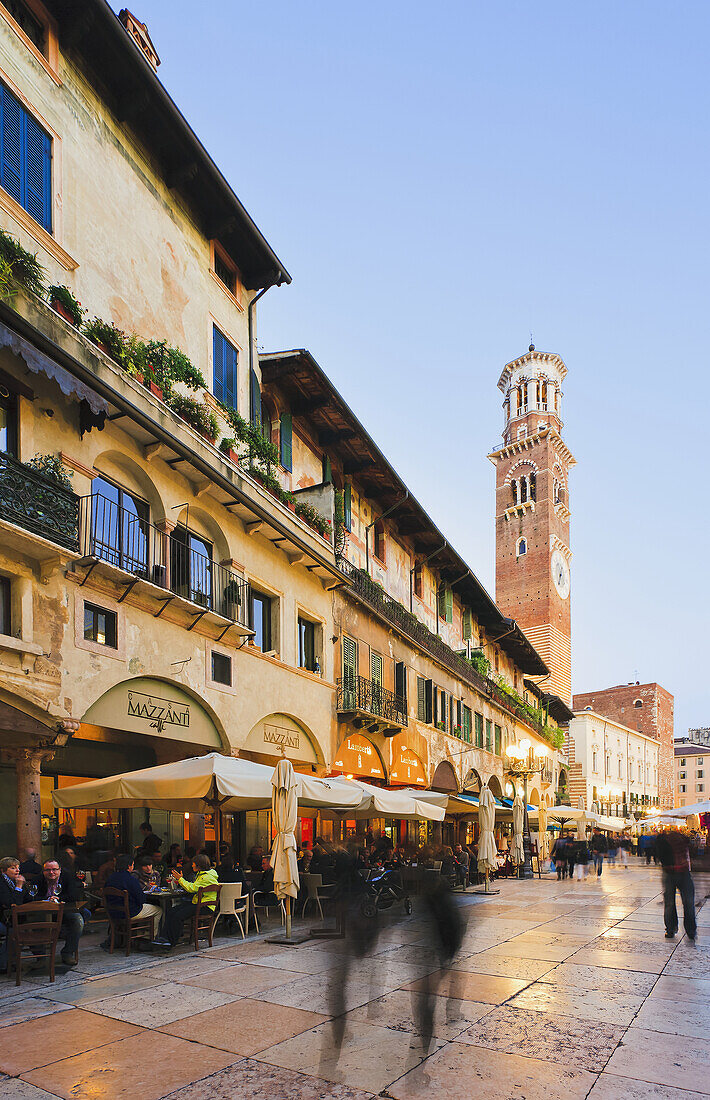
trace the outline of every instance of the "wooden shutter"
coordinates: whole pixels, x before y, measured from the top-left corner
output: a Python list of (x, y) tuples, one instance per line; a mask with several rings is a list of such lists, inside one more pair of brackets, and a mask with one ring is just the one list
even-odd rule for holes
[(25, 182), (25, 209), (47, 232), (51, 232), (51, 142), (47, 134), (41, 129), (32, 116), (25, 112), (26, 165)]
[(425, 686), (425, 722), (431, 724), (433, 720), (434, 702), (434, 690), (433, 683), (431, 679), (424, 680)]
[(215, 326), (213, 329), (213, 393), (216, 399), (223, 402), (224, 400), (224, 372), (223, 339), (222, 335)]
[(403, 700), (405, 710), (407, 705), (407, 666), (402, 662), (395, 662), (395, 694)]
[(282, 467), (289, 472), (292, 471), (292, 417), (290, 413), (282, 413), (280, 420), (280, 462)]
[(349, 679), (354, 681), (357, 676), (357, 642), (347, 636), (343, 635), (342, 640), (343, 674), (344, 679)]
[(22, 152), (23, 140), (23, 122), (25, 113), (16, 97), (0, 84), (2, 95), (2, 186), (17, 202), (23, 205), (23, 156)]
[(383, 667), (383, 660), (381, 655), (371, 651), (370, 660), (370, 672), (372, 682), (380, 686), (382, 685)]
[(238, 369), (238, 351), (215, 326), (213, 330), (213, 392), (215, 397), (230, 408), (237, 409)]
[(462, 617), (462, 634), (463, 640), (467, 640), (472, 637), (473, 631), (473, 614), (470, 608), (465, 608)]
[(437, 597), (437, 610), (439, 618), (445, 619), (445, 594), (446, 590), (444, 586), (438, 588)]
[(261, 405), (260, 384), (256, 373), (252, 367), (250, 374), (250, 420), (253, 425), (261, 425)]
[[(430, 714), (427, 720), (434, 725), (438, 723), (438, 705), (439, 689), (432, 685), (430, 692)], [(428, 685), (433, 682), (428, 681)]]
[(447, 623), (453, 623), (453, 590), (450, 588), (445, 588), (445, 602), (444, 606), (445, 612), (445, 619)]
[(352, 531), (352, 488), (349, 483), (345, 485), (343, 496), (344, 514), (344, 525), (347, 531)]
[(417, 717), (419, 721), (426, 722), (426, 706), (425, 679), (421, 677), (417, 677)]

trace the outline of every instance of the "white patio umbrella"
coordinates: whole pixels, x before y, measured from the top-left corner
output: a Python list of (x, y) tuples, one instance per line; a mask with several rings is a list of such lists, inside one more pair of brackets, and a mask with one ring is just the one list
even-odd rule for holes
[[(397, 819), (410, 820), (422, 819), (436, 821), (443, 821), (446, 811), (445, 806), (440, 804), (440, 797), (435, 802), (418, 798), (423, 792), (402, 789), (394, 790), (375, 786), (358, 779), (346, 781), (348, 786), (360, 789), (360, 802), (354, 809), (347, 811), (347, 817), (361, 820), (376, 817), (389, 817)], [(339, 810), (335, 816), (342, 817), (345, 813)], [(326, 812), (323, 816), (332, 816)]]
[(523, 840), (523, 832), (525, 807), (522, 799), (519, 793), (515, 797), (512, 808), (513, 814), (513, 838), (510, 850), (510, 858), (512, 863), (517, 866), (523, 864), (525, 859)]
[(495, 809), (495, 800), (488, 786), (484, 785), (480, 791), (478, 813), (480, 836), (479, 834), (477, 868), (485, 875), (485, 892), (489, 892), (489, 873), (497, 871), (497, 848), (494, 837)]
[(291, 762), (284, 758), (278, 762), (272, 777), (272, 801), (273, 823), (276, 832), (271, 855), (271, 864), (274, 870), (274, 890), (278, 899), (285, 899), (286, 925), (286, 939), (291, 940), (291, 899), (298, 897), (299, 883), (299, 875), (297, 866), (295, 830), (297, 821), (297, 781)]
[(686, 818), (691, 815), (697, 815), (710, 813), (710, 800), (704, 800), (685, 807), (678, 807), (668, 810), (663, 810), (663, 816), (680, 817)]

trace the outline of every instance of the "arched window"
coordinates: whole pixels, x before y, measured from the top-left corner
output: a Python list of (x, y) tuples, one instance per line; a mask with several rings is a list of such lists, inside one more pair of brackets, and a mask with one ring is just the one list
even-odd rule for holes
[(535, 501), (536, 499), (536, 476), (533, 471), (529, 476), (529, 490), (530, 500)]
[(523, 503), (528, 500), (528, 481), (527, 477), (522, 477), (520, 481), (520, 502)]
[(642, 700), (640, 699), (636, 699), (633, 704), (635, 708), (642, 708), (643, 704)]
[(516, 504), (519, 502), (519, 485), (516, 479), (511, 481), (511, 486), (513, 503)]
[(526, 539), (523, 537), (518, 540), (516, 551), (516, 556), (519, 557), (525, 555), (527, 552), (527, 544)]

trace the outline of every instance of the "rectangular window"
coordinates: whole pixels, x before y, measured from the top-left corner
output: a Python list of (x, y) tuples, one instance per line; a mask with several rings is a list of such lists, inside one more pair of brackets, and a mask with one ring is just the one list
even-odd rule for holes
[(250, 588), (250, 627), (256, 632), (252, 642), (265, 653), (272, 650), (272, 634), (271, 625), (272, 603), (271, 597)]
[(316, 671), (315, 664), (316, 657), (315, 648), (315, 624), (298, 616), (299, 667), (306, 669), (312, 672)]
[(681, 767), (685, 767), (686, 765), (686, 758), (681, 758), (680, 761), (680, 765)]
[(698, 766), (702, 766), (703, 764), (703, 757), (699, 757), (696, 759), (696, 763)]
[(477, 712), (475, 714), (475, 743), (476, 747), (481, 748), (483, 747), (483, 716)]
[(345, 710), (351, 711), (356, 709), (358, 676), (358, 646), (355, 640), (343, 634), (341, 646), (342, 651), (343, 685), (343, 706)]
[(426, 682), (423, 677), (417, 677), (417, 719), (421, 722), (426, 722), (426, 701), (425, 686)]
[(704, 790), (704, 783), (696, 783), (696, 792), (703, 792)]
[(453, 623), (453, 590), (448, 587), (440, 587), (438, 595), (438, 611), (439, 617), (448, 623)]
[[(92, 482), (91, 554), (121, 569), (147, 578), (149, 566), (149, 503), (102, 476), (96, 476)], [(158, 573), (154, 570), (154, 579), (159, 583)]]
[(494, 727), (494, 751), (496, 755), (500, 756), (501, 752), (501, 736), (502, 732), (500, 726), (496, 724)]
[(16, 400), (13, 394), (8, 394), (4, 397), (0, 388), (0, 452), (16, 456), (17, 450), (17, 407)]
[(471, 638), (473, 634), (473, 613), (470, 608), (465, 608), (462, 615), (462, 634), (463, 640), (467, 640)]
[(406, 713), (407, 707), (407, 667), (404, 662), (395, 662), (395, 694), (403, 700), (403, 708)]
[(215, 398), (230, 408), (237, 410), (238, 404), (238, 352), (235, 346), (214, 325), (213, 330), (213, 391)]
[(11, 583), (9, 578), (0, 576), (0, 635), (11, 636), (12, 632), (11, 601)]
[(486, 744), (485, 746), (488, 752), (492, 751), (493, 740), (492, 737), (492, 726), (493, 724), (491, 719), (486, 719)]
[(424, 681), (425, 695), (425, 714), (424, 721), (428, 724), (432, 724), (434, 720), (434, 691), (435, 691), (432, 680), (428, 679)]
[(681, 793), (685, 793), (686, 791), (686, 786), (685, 784), (681, 784), (679, 788)]
[(232, 685), (232, 660), (229, 656), (213, 651), (211, 655), (211, 659), (212, 681), (228, 686)]
[(413, 579), (413, 590), (415, 595), (419, 598), (421, 598), (423, 589), (422, 584), (422, 568), (420, 564), (414, 566)]
[(384, 525), (380, 522), (376, 522), (374, 529), (374, 546), (373, 550), (376, 558), (383, 563), (385, 562), (386, 547)]
[(352, 531), (352, 487), (349, 483), (345, 485), (343, 492), (344, 526), (347, 531)]
[(704, 773), (703, 769), (696, 769), (696, 779), (700, 779), (704, 778)]
[(46, 29), (43, 23), (23, 0), (2, 0), (2, 5), (31, 42), (38, 49), (41, 54), (45, 55), (46, 49)]
[(84, 639), (113, 649), (117, 649), (117, 614), (85, 601), (84, 608)]
[(217, 241), (212, 242), (213, 250), (213, 269), (215, 274), (220, 281), (231, 294), (236, 297), (238, 290), (238, 278), (237, 267)]
[(0, 184), (42, 228), (51, 234), (52, 228), (52, 201), (51, 178), (52, 142), (49, 136), (28, 112), (13, 93), (0, 82)]
[(462, 731), (463, 739), (470, 744), (471, 738), (471, 709), (467, 706), (463, 704), (462, 711)]
[(456, 700), (456, 715), (455, 724), (461, 731), (462, 725), (462, 704), (461, 700)]
[(595, 774), (597, 771), (597, 752), (593, 750), (592, 757), (592, 770)]
[(687, 777), (687, 772), (682, 770), (679, 774), (680, 779), (686, 779)]
[(178, 526), (170, 533), (170, 550), (171, 588), (176, 594), (205, 608), (213, 607), (213, 577), (212, 544), (183, 526)]
[(440, 713), (439, 722), (446, 731), (448, 724), (448, 707), (447, 705), (448, 701), (446, 692), (442, 690), (440, 692)]
[(292, 469), (292, 418), (290, 413), (282, 413), (280, 420), (280, 434), (279, 438), (280, 450), (280, 463), (283, 468), (291, 473)]

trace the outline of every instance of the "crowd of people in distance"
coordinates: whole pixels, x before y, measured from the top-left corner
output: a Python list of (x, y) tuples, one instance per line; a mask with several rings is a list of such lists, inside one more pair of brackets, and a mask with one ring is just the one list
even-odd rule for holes
[(590, 863), (597, 876), (601, 876), (605, 858), (613, 866), (618, 860), (623, 867), (628, 867), (628, 859), (632, 849), (632, 838), (627, 834), (612, 834), (608, 836), (596, 827), (590, 837), (582, 839), (563, 830), (554, 842), (550, 854), (552, 871), (556, 870), (558, 879), (573, 878), (580, 880), (586, 878)]

